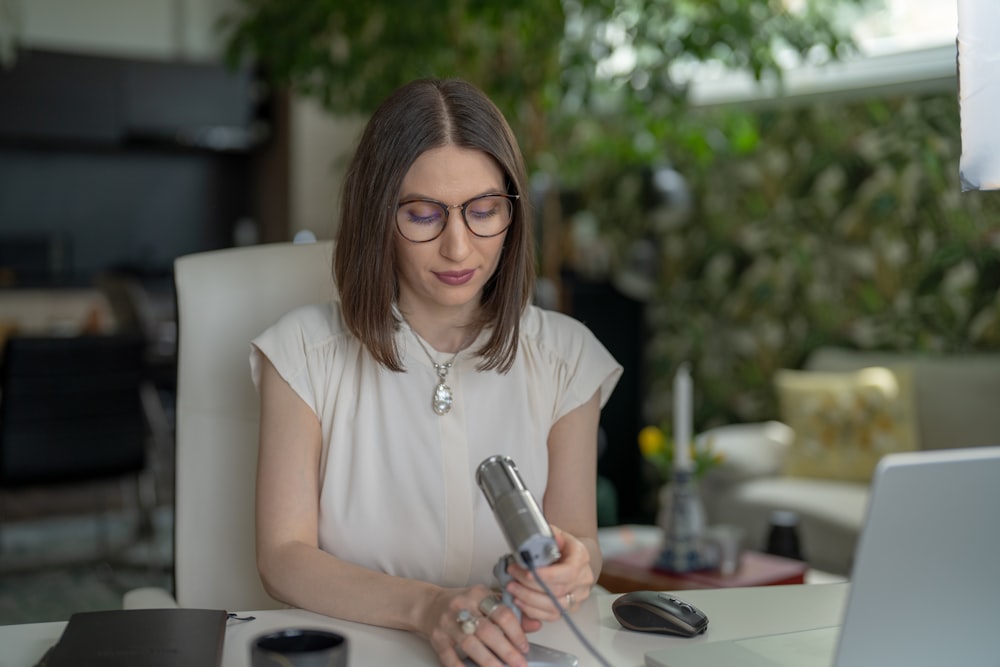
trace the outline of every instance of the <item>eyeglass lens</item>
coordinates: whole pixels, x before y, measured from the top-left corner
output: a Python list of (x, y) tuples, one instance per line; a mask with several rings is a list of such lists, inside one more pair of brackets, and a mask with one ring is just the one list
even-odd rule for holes
[[(397, 226), (405, 238), (416, 242), (433, 240), (443, 232), (450, 214), (449, 208), (438, 202), (427, 200), (412, 200), (399, 205), (397, 212)], [(510, 223), (512, 218), (513, 204), (508, 197), (501, 195), (485, 195), (465, 202), (460, 208), (466, 225), (475, 236), (488, 237), (497, 235), (504, 231)]]

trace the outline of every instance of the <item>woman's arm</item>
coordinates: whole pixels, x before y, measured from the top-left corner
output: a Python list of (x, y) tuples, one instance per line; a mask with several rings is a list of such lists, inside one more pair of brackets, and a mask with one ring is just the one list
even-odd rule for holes
[(492, 623), (481, 623), (474, 635), (464, 635), (455, 619), (462, 608), (477, 613), (478, 604), (491, 593), (483, 586), (460, 589), (446, 589), (424, 582), (396, 577), (347, 563), (318, 548), (318, 510), (322, 438), (319, 420), (265, 357), (260, 384), (261, 409), (256, 504), (257, 566), (267, 593), (288, 604), (343, 619), (418, 632), (428, 638), (443, 664), (457, 667), (461, 664), (455, 649), (458, 644), (483, 666), (498, 667), (502, 664), (484, 650), (487, 646), (509, 665), (523, 665), (527, 640), (514, 614), (501, 610), (491, 616)]
[(264, 585), (269, 594), (284, 602), (341, 618), (408, 630), (422, 631), (419, 620), (427, 598), (433, 595), (435, 587), (425, 583), (401, 580), (344, 562), (318, 549), (318, 513), (321, 441), (320, 423), (315, 414), (277, 373), (266, 358), (262, 366), (260, 439), (257, 476), (256, 523), (258, 568)]
[(595, 392), (590, 400), (564, 416), (554, 425), (549, 438), (549, 466), (547, 486), (543, 502), (544, 512), (549, 521), (585, 544), (589, 554), (591, 571), (595, 581), (601, 570), (602, 559), (597, 536), (597, 445), (600, 411), (599, 392)]
[[(539, 573), (564, 608), (574, 609), (588, 597), (603, 564), (597, 537), (596, 480), (597, 438), (600, 409), (599, 393), (595, 392), (591, 399), (559, 419), (550, 431), (548, 442), (549, 462), (547, 486), (542, 503), (545, 516), (552, 526), (563, 556), (556, 564), (540, 569)], [(539, 620), (557, 620), (560, 614), (530, 573), (515, 565), (509, 570), (516, 580), (509, 589), (527, 616)]]

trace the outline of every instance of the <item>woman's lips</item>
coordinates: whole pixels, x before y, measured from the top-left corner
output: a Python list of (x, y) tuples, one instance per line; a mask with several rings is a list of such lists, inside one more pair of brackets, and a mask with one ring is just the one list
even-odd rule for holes
[(475, 275), (475, 270), (467, 270), (465, 271), (435, 272), (435, 274), (440, 281), (451, 286), (458, 286), (463, 285), (473, 278), (474, 273)]

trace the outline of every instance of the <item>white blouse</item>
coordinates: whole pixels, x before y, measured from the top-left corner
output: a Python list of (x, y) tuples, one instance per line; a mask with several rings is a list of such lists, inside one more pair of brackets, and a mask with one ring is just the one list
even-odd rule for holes
[[(483, 494), (475, 484), (475, 470), (489, 455), (504, 454), (513, 458), (527, 487), (541, 504), (548, 476), (547, 434), (558, 419), (587, 401), (599, 389), (602, 408), (621, 375), (622, 368), (586, 327), (568, 316), (530, 306), (522, 317), (518, 351), (512, 369), (506, 374), (475, 370), (479, 360), (472, 352), (486, 341), (487, 331), (457, 357), (445, 381), (455, 397), (450, 412), (440, 417), (431, 404), (438, 377), (415, 332), (404, 325), (395, 336), (406, 372), (393, 372), (379, 365), (344, 326), (338, 303), (302, 307), (291, 312), (253, 341), (250, 369), (259, 388), (262, 353), (320, 419), (323, 440), (320, 466), (319, 547), (343, 560), (390, 574), (448, 586), (494, 583), (492, 569), (498, 558), (509, 551)], [(451, 359), (451, 355), (437, 352), (424, 342), (439, 364)]]

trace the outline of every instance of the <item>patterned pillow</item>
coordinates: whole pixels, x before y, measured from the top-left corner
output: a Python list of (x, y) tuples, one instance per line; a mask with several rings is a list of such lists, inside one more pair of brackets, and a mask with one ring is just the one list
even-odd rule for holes
[(852, 372), (823, 372), (779, 370), (775, 377), (781, 420), (795, 430), (794, 442), (785, 463), (785, 475), (868, 482), (879, 459), (887, 452), (915, 450), (918, 446), (913, 394), (912, 370), (907, 367), (870, 367)]

